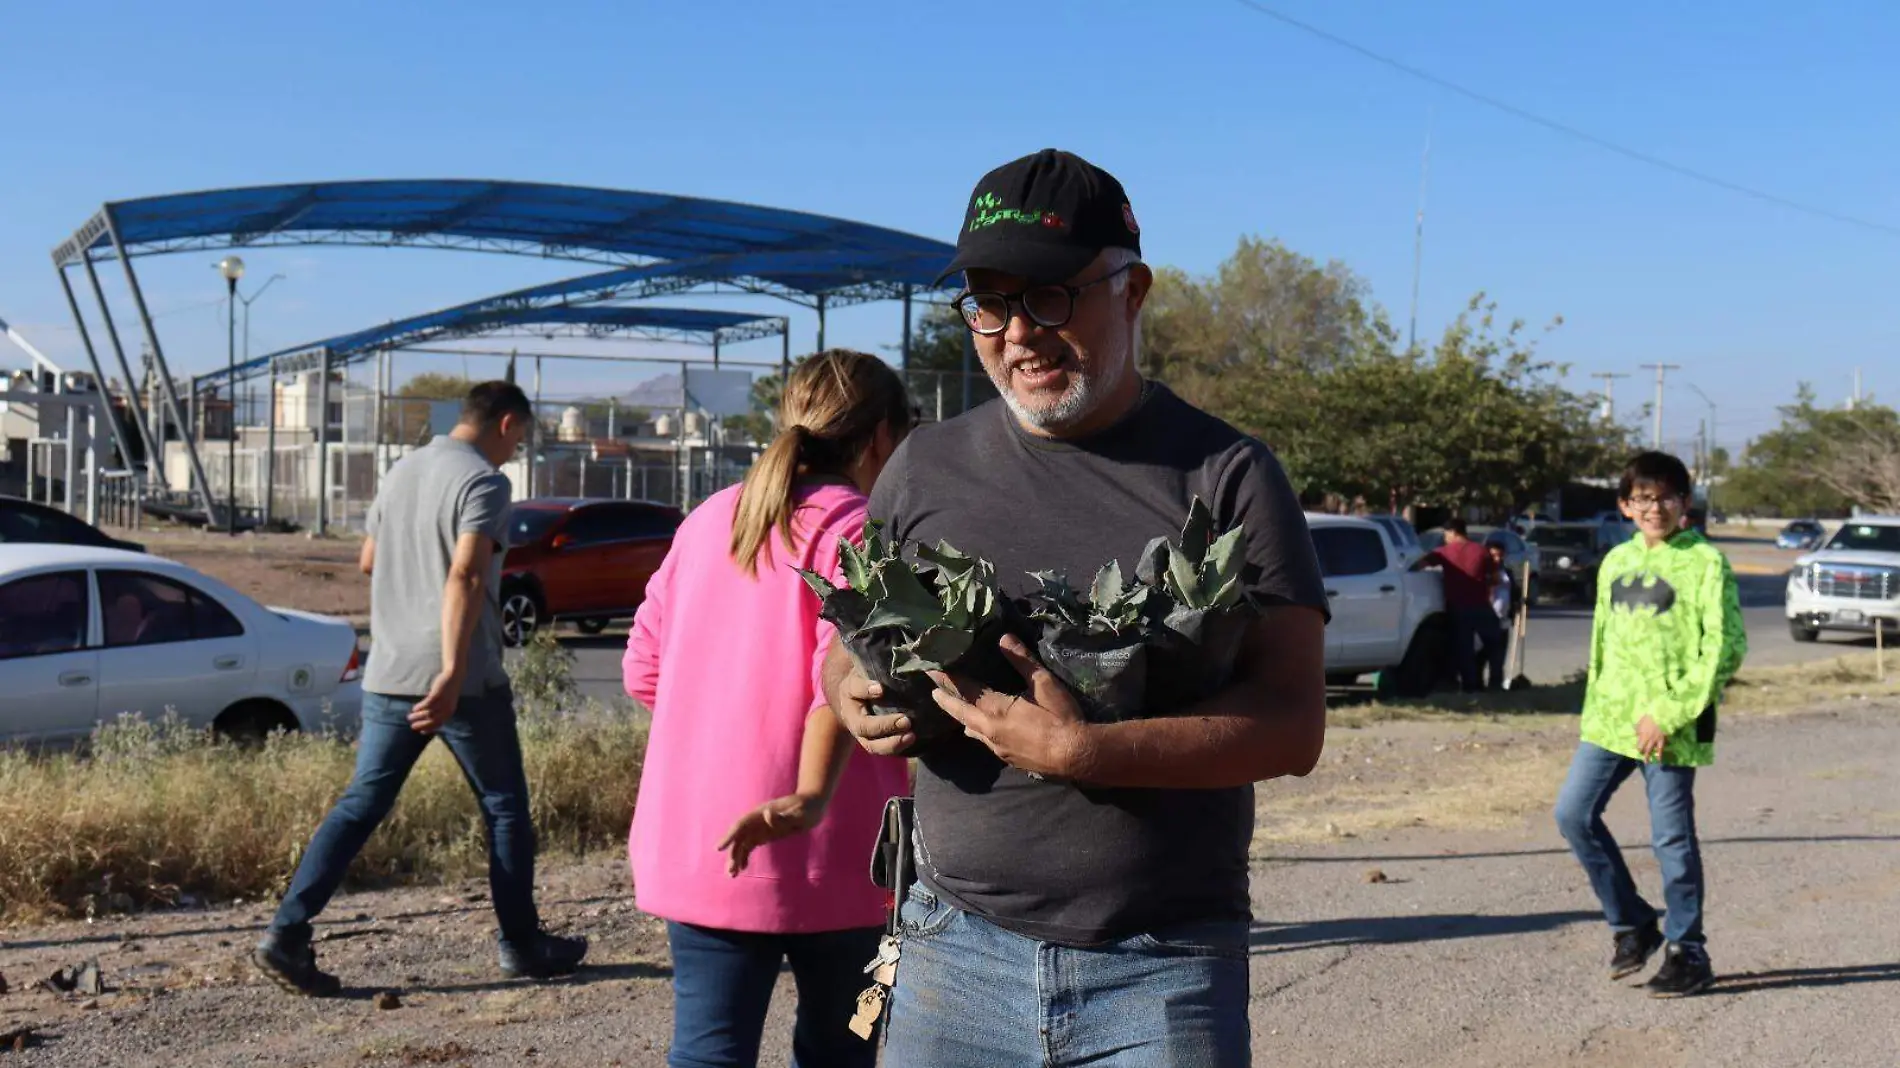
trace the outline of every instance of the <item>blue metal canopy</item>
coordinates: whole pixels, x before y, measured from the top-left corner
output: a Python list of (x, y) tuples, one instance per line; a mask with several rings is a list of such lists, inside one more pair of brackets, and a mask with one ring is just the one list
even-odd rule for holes
[[(275, 361), (287, 361), (287, 369), (299, 369), (322, 359), (325, 349), (333, 366), (345, 365), (378, 350), (391, 350), (450, 338), (503, 335), (546, 337), (629, 335), (664, 341), (693, 341), (715, 345), (780, 335), (788, 328), (784, 317), (702, 309), (599, 305), (507, 308), (473, 304), (422, 315), (256, 357), (235, 367), (235, 377), (241, 380), (269, 367)], [(220, 368), (196, 380), (215, 383), (231, 373)]]
[(432, 179), (352, 181), (249, 187), (165, 195), (108, 203), (52, 254), (60, 267), (97, 259), (215, 248), (285, 245), (396, 245), (501, 252), (619, 265), (747, 253), (807, 251), (817, 254), (849, 254), (850, 271), (828, 271), (823, 255), (807, 264), (788, 260), (778, 275), (728, 275), (726, 281), (747, 281), (754, 290), (809, 297), (858, 292), (868, 285), (886, 290), (864, 296), (891, 296), (898, 287), (929, 290), (955, 250), (936, 240), (851, 220), (727, 201), (646, 192), (522, 182)]

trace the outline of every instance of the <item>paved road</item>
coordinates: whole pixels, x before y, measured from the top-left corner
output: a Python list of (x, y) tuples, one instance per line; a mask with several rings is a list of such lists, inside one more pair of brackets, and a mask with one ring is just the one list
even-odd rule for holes
[[(1607, 978), (1609, 939), (1579, 870), (1541, 808), (1518, 829), (1489, 833), (1402, 831), (1280, 853), (1254, 870), (1256, 930), (1253, 978), (1257, 1064), (1485, 1068), (1509, 1066), (1882, 1066), (1900, 1061), (1900, 929), (1890, 921), (1900, 903), (1900, 779), (1887, 773), (1900, 753), (1890, 705), (1783, 719), (1738, 716), (1724, 721), (1717, 765), (1697, 779), (1697, 809), (1709, 882), (1707, 922), (1712, 956), (1723, 980), (1708, 997), (1659, 1002)], [(1659, 887), (1639, 782), (1618, 795), (1606, 818), (1621, 840), (1638, 883), (1649, 894)], [(1363, 876), (1374, 867), (1389, 881), (1369, 885)]]
[[(1785, 665), (1839, 656), (1849, 652), (1873, 648), (1871, 639), (1826, 638), (1815, 644), (1798, 644), (1789, 636), (1782, 611), (1784, 580), (1777, 576), (1744, 574), (1739, 578), (1751, 649), (1748, 663), (1757, 666)], [(1585, 666), (1592, 614), (1589, 608), (1552, 606), (1533, 609), (1527, 633), (1526, 673), (1535, 683), (1558, 683)], [(564, 643), (577, 654), (575, 674), (584, 695), (607, 702), (620, 694), (620, 661), (626, 640), (624, 629), (616, 629), (591, 639), (565, 631)]]

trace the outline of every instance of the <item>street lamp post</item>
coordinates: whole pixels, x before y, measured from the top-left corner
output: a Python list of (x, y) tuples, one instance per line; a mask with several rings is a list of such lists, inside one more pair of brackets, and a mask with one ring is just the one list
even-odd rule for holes
[(236, 535), (235, 464), (237, 429), (236, 416), (236, 390), (235, 386), (237, 285), (244, 272), (244, 263), (240, 257), (227, 256), (216, 264), (216, 268), (226, 281), (228, 294), (227, 369), (226, 386), (230, 402), (230, 420), (227, 453), (227, 476), (226, 523), (228, 535)]
[[(258, 521), (258, 530), (268, 529), (272, 513), (274, 490), (276, 399), (276, 365), (274, 359), (271, 363), (268, 384), (269, 395), (266, 408), (267, 436), (264, 460), (264, 485)], [(249, 345), (250, 332), (249, 319), (251, 306), (276, 281), (287, 277), (281, 273), (275, 273), (248, 297), (235, 294), (244, 305), (243, 358), (248, 367), (250, 362)], [(235, 440), (235, 408), (233, 434)], [(235, 382), (233, 399), (235, 404)]]

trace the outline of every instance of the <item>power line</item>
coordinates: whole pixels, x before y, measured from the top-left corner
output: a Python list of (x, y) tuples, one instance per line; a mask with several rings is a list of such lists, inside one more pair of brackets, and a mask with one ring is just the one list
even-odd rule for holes
[(1900, 237), (1900, 226), (1850, 215), (1792, 199), (1703, 172), (1609, 140), (1557, 120), (1551, 119), (1392, 58), (1251, 0), (1235, 0), (1244, 7), (1406, 75), (1454, 93), (1482, 105), (1643, 164), (1746, 197), (1819, 218)]

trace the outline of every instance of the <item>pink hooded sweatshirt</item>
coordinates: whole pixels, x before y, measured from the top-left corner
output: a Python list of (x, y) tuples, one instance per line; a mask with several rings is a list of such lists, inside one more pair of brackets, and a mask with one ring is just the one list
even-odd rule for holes
[(854, 487), (826, 484), (801, 488), (793, 523), (796, 548), (791, 554), (775, 530), (754, 579), (732, 561), (729, 547), (741, 487), (727, 488), (691, 511), (636, 613), (623, 663), (624, 689), (653, 712), (629, 844), (637, 906), (653, 916), (701, 926), (760, 933), (811, 933), (883, 924), (890, 896), (870, 882), (869, 869), (885, 801), (908, 790), (907, 762), (854, 750), (824, 818), (815, 828), (755, 849), (744, 872), (728, 877), (725, 854), (715, 848), (737, 818), (768, 800), (795, 792), (805, 719), (824, 700), (818, 686), (823, 658), (836, 628), (818, 618), (819, 600), (793, 568), (806, 568), (840, 581), (839, 537), (860, 544), (867, 500)]

